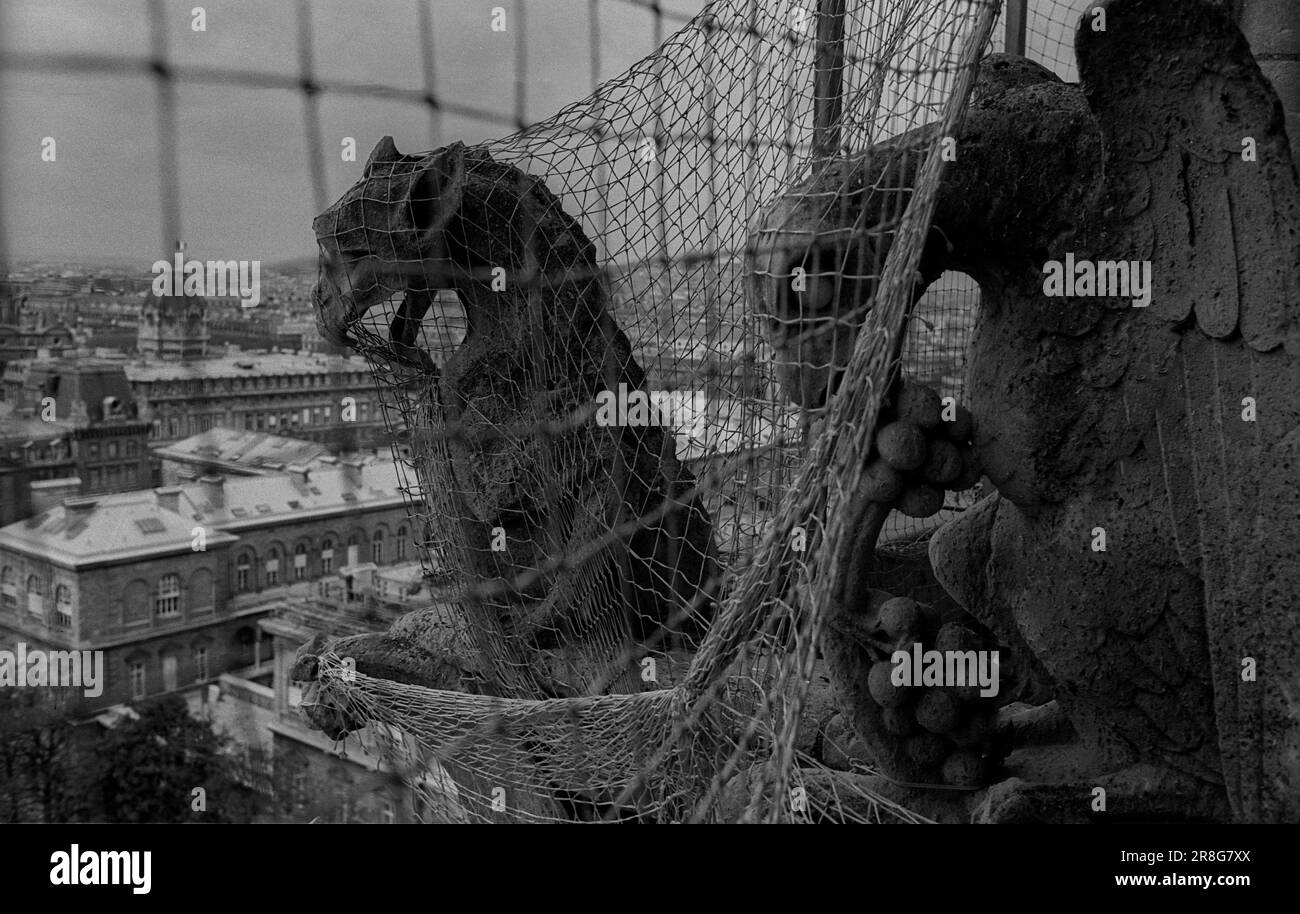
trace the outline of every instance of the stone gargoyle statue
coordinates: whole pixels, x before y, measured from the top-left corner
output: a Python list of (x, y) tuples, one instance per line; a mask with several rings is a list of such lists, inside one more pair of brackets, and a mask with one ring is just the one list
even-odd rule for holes
[[(1049, 677), (1053, 701), (1003, 719), (1015, 749), (1000, 779), (969, 804), (978, 821), (1098, 821), (1108, 817), (1172, 820), (1300, 821), (1300, 187), (1279, 101), (1227, 13), (1205, 0), (1103, 0), (1083, 18), (1075, 41), (1081, 83), (1070, 85), (1028, 60), (998, 54), (985, 59), (943, 180), (917, 292), (947, 269), (965, 272), (980, 284), (981, 303), (969, 346), (967, 391), (978, 460), (997, 491), (939, 531), (930, 542), (931, 565), (944, 588), (1004, 644), (1028, 651)], [(847, 214), (859, 225), (880, 225), (899, 209), (892, 189), (913, 187), (922, 150), (938, 139), (931, 126), (881, 143), (839, 168)], [(829, 366), (816, 377), (788, 381), (823, 394), (848, 353), (827, 347), (808, 361)], [(868, 241), (877, 258), (885, 235)]]
[[(695, 494), (695, 477), (676, 459), (672, 429), (648, 425), (601, 425), (593, 421), (598, 392), (645, 390), (646, 378), (609, 309), (610, 294), (592, 243), (542, 180), (460, 143), (423, 155), (402, 155), (387, 136), (374, 148), (359, 182), (314, 221), (322, 267), (313, 294), (319, 328), (327, 339), (404, 369), (420, 406), (408, 420), (411, 446), (434, 538), (446, 546), (453, 571), (472, 592), (463, 607), (477, 660), (449, 657), (430, 615), (417, 611), (398, 621), (388, 633), (307, 645), (296, 664), (295, 679), (314, 679), (314, 658), (324, 649), (355, 659), (356, 669), (385, 679), (518, 698), (547, 698), (641, 689), (637, 648), (680, 646), (700, 637), (714, 607), (718, 570), (709, 514)], [(438, 290), (455, 290), (468, 321), (466, 337), (438, 367), (422, 345), (421, 326)], [(388, 327), (364, 329), (369, 309), (401, 295)], [(317, 708), (319, 726), (338, 732), (353, 728)]]

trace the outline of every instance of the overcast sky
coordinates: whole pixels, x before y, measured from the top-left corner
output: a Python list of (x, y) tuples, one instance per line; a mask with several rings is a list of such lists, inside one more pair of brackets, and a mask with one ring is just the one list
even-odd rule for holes
[[(5, 252), (12, 259), (123, 258), (149, 263), (170, 251), (161, 216), (156, 81), (142, 68), (150, 53), (152, 18), (146, 0), (2, 0), (0, 45), (7, 57), (0, 76), (0, 216)], [(177, 94), (182, 233), (195, 257), (260, 260), (267, 263), (315, 256), (310, 223), (317, 210), (311, 191), (301, 93), (285, 89), (195, 84), (182, 79)], [(538, 121), (593, 89), (589, 0), (526, 0), (524, 28), (518, 26), (515, 0), (436, 0), (432, 5), (436, 95), (444, 100), (512, 116), (517, 42), (526, 41), (527, 66), (525, 120)], [(310, 0), (318, 78), (422, 89), (423, 81), (416, 0)], [(286, 0), (205, 0), (206, 32), (191, 30), (191, 11), (200, 0), (163, 0), (168, 56), (181, 66), (290, 75), (298, 70), (295, 4)], [(512, 133), (510, 125), (442, 114), (436, 137), (425, 107), (396, 101), (326, 93), (320, 104), (328, 200), (332, 201), (356, 180), (369, 150), (382, 135), (391, 133), (404, 153), (432, 148), (457, 139), (471, 142)], [(614, 76), (654, 49), (654, 21), (651, 12), (625, 2), (601, 2), (599, 8), (599, 77)], [(31, 69), (22, 62), (51, 55), (107, 55), (122, 60), (121, 73), (73, 73)], [(343, 136), (356, 137), (358, 162), (343, 162), (338, 152)], [(664, 9), (694, 14), (704, 0), (664, 0)], [(56, 138), (57, 162), (41, 161), (42, 138)], [(491, 30), (492, 10), (501, 5), (507, 12), (506, 32)], [(664, 27), (669, 35), (682, 24), (669, 18)]]
[[(163, 243), (158, 172), (158, 121), (154, 81), (137, 63), (150, 54), (151, 17), (145, 0), (4, 0), (0, 36), (5, 53), (110, 55), (123, 59), (123, 74), (52, 74), (5, 67), (0, 74), (0, 156), (0, 199), (6, 248), (11, 257), (125, 257), (153, 261)], [(183, 234), (197, 256), (275, 261), (314, 255), (310, 221), (316, 213), (308, 176), (302, 97), (294, 91), (233, 86), (183, 85), (177, 99)], [(447, 0), (432, 4), (436, 94), (447, 100), (512, 116), (516, 41), (527, 31), (526, 119), (539, 120), (593, 89), (588, 0), (535, 0), (525, 6), (526, 29), (516, 28), (513, 0)], [(423, 71), (415, 0), (311, 0), (318, 78), (422, 89)], [(204, 0), (207, 32), (191, 31), (192, 0), (166, 0), (166, 32), (171, 58), (183, 65), (292, 75), (298, 71), (296, 5), (286, 0)], [(329, 197), (335, 199), (356, 179), (369, 151), (384, 133), (392, 134), (402, 152), (426, 149), (458, 138), (470, 142), (511, 133), (509, 126), (444, 115), (435, 139), (427, 109), (410, 103), (327, 94), (320, 105)], [(653, 16), (647, 11), (619, 2), (599, 7), (601, 78), (616, 74), (653, 49)], [(345, 164), (338, 153), (343, 136), (356, 137), (359, 162)], [(48, 135), (56, 139), (57, 162), (41, 161), (41, 141)], [(665, 9), (696, 12), (704, 0), (668, 0)], [(491, 30), (492, 9), (506, 8), (506, 32)]]

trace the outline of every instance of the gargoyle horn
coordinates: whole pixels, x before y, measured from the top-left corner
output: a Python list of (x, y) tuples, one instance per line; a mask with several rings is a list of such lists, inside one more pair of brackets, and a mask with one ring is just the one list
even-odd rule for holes
[(364, 167), (363, 175), (367, 177), (371, 174), (372, 168), (376, 163), (401, 161), (402, 155), (397, 149), (392, 136), (384, 136), (376, 145), (372, 151)]

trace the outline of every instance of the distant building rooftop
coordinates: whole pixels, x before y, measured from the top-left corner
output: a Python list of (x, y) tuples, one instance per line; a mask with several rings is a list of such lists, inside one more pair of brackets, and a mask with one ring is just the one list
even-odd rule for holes
[(39, 411), (26, 415), (15, 410), (12, 404), (0, 401), (0, 440), (6, 444), (20, 444), (29, 440), (33, 442), (51, 440), (73, 432), (76, 428), (70, 421), (64, 420), (45, 421), (40, 418)]
[(223, 478), (206, 476), (197, 483), (117, 494), (65, 499), (61, 506), (0, 529), (0, 546), (36, 555), (70, 568), (166, 553), (193, 547), (196, 525), (204, 529), (207, 548), (238, 539), (228, 532), (264, 526), (278, 518), (304, 519), (313, 515), (352, 514), (364, 507), (396, 506), (404, 503), (398, 471), (391, 461), (382, 461), (367, 465), (324, 467), (287, 475)]
[(282, 471), (290, 465), (322, 466), (320, 458), (335, 456), (327, 445), (301, 439), (259, 432), (218, 427), (154, 449), (153, 453), (160, 459), (221, 469), (242, 475), (265, 475)]

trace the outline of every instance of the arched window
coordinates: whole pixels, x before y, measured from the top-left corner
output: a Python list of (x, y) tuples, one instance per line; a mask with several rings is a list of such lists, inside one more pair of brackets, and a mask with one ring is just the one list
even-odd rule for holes
[(321, 550), (321, 564), (322, 574), (331, 574), (333, 569), (334, 553), (332, 538), (327, 537), (323, 540)]
[(307, 568), (307, 548), (305, 544), (300, 543), (295, 546), (294, 555), (293, 577), (295, 581), (301, 581), (306, 578)]
[(38, 616), (43, 616), (44, 612), (42, 585), (40, 578), (36, 575), (30, 575), (27, 579), (26, 589), (28, 600), (28, 609), (31, 614)]
[(209, 678), (208, 651), (206, 646), (200, 645), (193, 648), (193, 660), (196, 682), (201, 682)]
[(269, 551), (265, 566), (266, 577), (264, 582), (268, 586), (273, 586), (278, 584), (279, 580), (280, 553), (277, 547), (272, 547)]
[(251, 560), (248, 554), (244, 553), (239, 556), (236, 563), (236, 590), (243, 593), (249, 589), (250, 583)]
[(141, 660), (133, 660), (128, 662), (128, 667), (132, 698), (139, 699), (146, 697), (146, 675), (145, 662)]
[(55, 596), (56, 624), (62, 627), (70, 628), (73, 622), (72, 609), (72, 595), (71, 588), (65, 584), (56, 585)]
[(377, 529), (374, 533), (372, 538), (371, 545), (372, 552), (371, 557), (371, 561), (377, 564), (382, 564), (384, 553), (384, 533), (382, 529)]
[(180, 611), (180, 579), (178, 574), (166, 574), (160, 578), (156, 587), (155, 598), (155, 614), (160, 617), (170, 617), (178, 615)]
[(12, 566), (4, 566), (0, 574), (0, 592), (5, 607), (17, 607), (17, 594), (14, 577), (14, 572)]
[(401, 561), (406, 560), (407, 552), (408, 528), (404, 525), (398, 527), (395, 544), (396, 552), (396, 560)]

